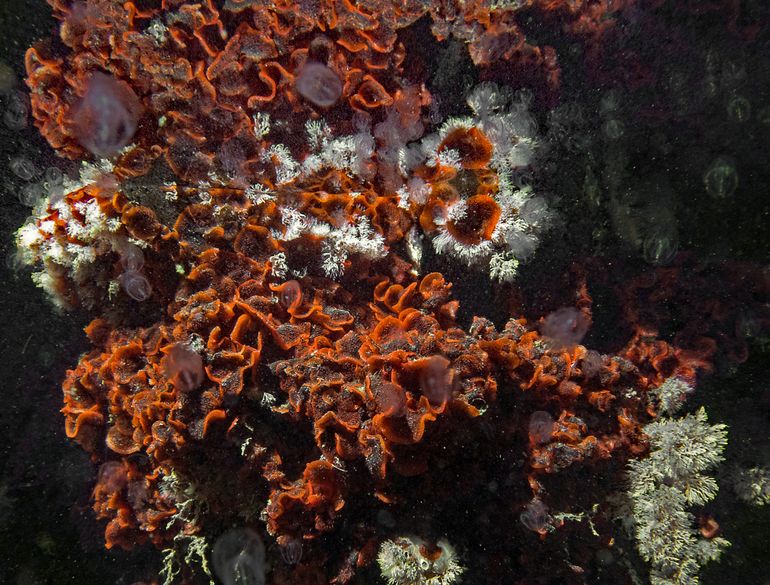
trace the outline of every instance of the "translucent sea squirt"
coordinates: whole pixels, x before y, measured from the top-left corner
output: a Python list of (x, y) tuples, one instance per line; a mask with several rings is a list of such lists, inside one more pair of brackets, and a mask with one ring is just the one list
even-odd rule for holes
[(73, 116), (75, 136), (80, 144), (94, 155), (100, 157), (108, 157), (114, 155), (130, 143), (135, 133), (142, 108), (139, 100), (134, 92), (127, 84), (101, 72), (95, 72), (89, 80), (85, 94), (77, 105)]
[(335, 104), (342, 94), (342, 83), (338, 76), (328, 67), (320, 63), (311, 61), (305, 64), (302, 68), (296, 80), (295, 85), (297, 91), (306, 99), (317, 106), (322, 107), (329, 107)]
[(189, 392), (195, 390), (203, 383), (204, 377), (204, 370), (201, 356), (189, 346), (185, 344), (177, 343), (164, 350), (166, 354), (165, 361), (165, 372), (168, 378), (173, 381), (174, 385), (182, 392)]
[(127, 270), (118, 277), (118, 281), (126, 294), (134, 300), (140, 302), (147, 300), (152, 295), (152, 287), (146, 277), (140, 272), (132, 270)]
[(257, 533), (248, 528), (233, 528), (228, 530), (219, 537), (213, 547), (211, 558), (215, 574), (224, 585), (265, 585), (265, 551), (263, 542)]

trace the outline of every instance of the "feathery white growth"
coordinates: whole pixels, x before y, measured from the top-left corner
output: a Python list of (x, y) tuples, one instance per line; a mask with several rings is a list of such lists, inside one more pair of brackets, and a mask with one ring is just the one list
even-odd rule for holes
[(350, 254), (359, 254), (372, 260), (384, 257), (387, 252), (383, 236), (374, 231), (366, 217), (362, 215), (355, 224), (348, 224), (338, 229), (330, 231), (322, 247), (322, 267), (327, 277), (335, 279), (343, 274), (345, 262)]
[(154, 18), (144, 32), (152, 38), (158, 46), (162, 45), (166, 40), (168, 36), (168, 29), (159, 18)]
[(276, 195), (265, 186), (259, 183), (255, 183), (248, 186), (245, 191), (245, 195), (253, 204), (258, 205), (262, 204), (268, 201), (272, 201), (276, 199)]
[(311, 152), (302, 162), (302, 175), (307, 176), (327, 167), (344, 170), (358, 176), (363, 176), (366, 172), (366, 164), (373, 155), (375, 147), (374, 139), (368, 129), (364, 128), (356, 134), (334, 137), (330, 126), (323, 120), (309, 120), (305, 126), (308, 139), (308, 145)]
[(467, 98), (467, 104), (478, 118), (483, 120), (495, 115), (503, 113), (508, 107), (512, 99), (512, 92), (506, 87), (501, 87), (492, 82), (484, 82), (474, 87)]
[(319, 150), (322, 146), (322, 145), (330, 140), (332, 136), (332, 132), (325, 120), (308, 120), (306, 123), (306, 130), (308, 137), (308, 141), (309, 147), (313, 150)]
[(420, 143), (420, 147), (427, 166), (432, 168), (436, 166), (438, 159), (438, 149), (442, 140), (440, 134), (434, 133), (423, 138), (423, 139)]
[(402, 185), (396, 192), (396, 195), (398, 195), (398, 207), (404, 209), (408, 210), (409, 208), (410, 193), (409, 192), (406, 185)]
[(273, 144), (268, 150), (263, 153), (262, 158), (264, 162), (273, 162), (275, 166), (276, 180), (278, 184), (285, 184), (290, 182), (296, 178), (300, 173), (300, 164), (295, 160), (286, 146), (282, 144)]
[(426, 203), (427, 199), (430, 194), (431, 188), (424, 180), (418, 177), (412, 177), (407, 183), (407, 188), (411, 202), (412, 202), (418, 205), (423, 205)]
[(457, 169), (461, 169), (461, 157), (459, 152), (455, 149), (445, 149), (437, 153), (437, 162), (442, 166), (451, 167)]
[(670, 377), (663, 382), (659, 387), (650, 391), (658, 400), (660, 404), (660, 410), (668, 415), (676, 413), (684, 403), (687, 397), (694, 391), (694, 387), (680, 378)]
[[(461, 199), (456, 202), (450, 205), (447, 210), (447, 218), (453, 222), (459, 222), (463, 220), (467, 217), (468, 212), (468, 208), (466, 200)], [(440, 222), (436, 221), (437, 225)]]
[(451, 117), (446, 120), (439, 129), (438, 133), (441, 141), (454, 131), (460, 129), (469, 130), (477, 124), (472, 117)]
[(93, 162), (82, 162), (79, 173), (80, 183), (75, 185), (65, 183), (65, 194), (83, 186), (97, 182), (100, 178), (113, 172), (115, 166), (107, 159), (99, 159)]
[(700, 567), (708, 561), (717, 559), (729, 542), (720, 537), (709, 539), (700, 538), (694, 526), (694, 516), (686, 507), (705, 503), (715, 497), (718, 487), (713, 477), (705, 474), (722, 461), (727, 439), (725, 424), (709, 425), (705, 411), (702, 407), (696, 414), (676, 419), (664, 418), (644, 426), (644, 431), (650, 438), (651, 452), (645, 459), (631, 461), (629, 465), (629, 496), (632, 504), (637, 546), (642, 557), (651, 564), (651, 581), (661, 585), (684, 585), (697, 583)]
[(520, 261), (509, 252), (500, 252), (492, 255), (489, 262), (490, 272), (490, 278), (502, 282), (513, 282), (518, 274), (518, 270)]
[(382, 542), (377, 559), (382, 577), (387, 580), (388, 585), (452, 585), (458, 583), (465, 569), (460, 564), (455, 550), (446, 540), (442, 539), (437, 542), (437, 547), (440, 552), (437, 558), (429, 558), (423, 555), (422, 550), (427, 549), (426, 544), (421, 538), (413, 536), (403, 536)]
[(288, 268), (285, 252), (279, 252), (269, 257), (271, 273), (276, 279), (283, 280), (285, 279), (288, 272)]
[(422, 244), (422, 237), (416, 227), (414, 225), (407, 234), (406, 241), (406, 250), (409, 257), (419, 272), (420, 269), (423, 251)]
[(477, 244), (466, 244), (458, 240), (442, 227), (434, 237), (432, 241), (435, 250), (437, 254), (449, 254), (454, 256), (469, 266), (487, 260), (494, 251), (494, 244), (489, 240), (483, 240)]
[(255, 135), (258, 139), (262, 139), (269, 134), (271, 128), (270, 115), (265, 112), (258, 112), (252, 116), (253, 121)]
[(280, 209), (282, 223), (286, 226), (285, 234), (279, 234), (277, 238), (284, 241), (290, 241), (299, 237), (309, 229), (309, 218), (298, 210), (287, 206)]

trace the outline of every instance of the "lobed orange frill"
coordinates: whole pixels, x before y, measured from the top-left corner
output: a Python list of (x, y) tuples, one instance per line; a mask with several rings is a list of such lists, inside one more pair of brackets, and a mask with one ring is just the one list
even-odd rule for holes
[[(529, 45), (520, 21), (530, 18), (557, 23), (586, 46), (594, 61), (602, 59), (601, 47), (615, 23), (614, 14), (622, 7), (599, 3), (541, 0), (490, 7), (488, 2), (388, 2), (325, 0), (317, 4), (228, 0), (223, 3), (170, 0), (143, 2), (108, 0), (92, 0), (87, 3), (64, 0), (48, 0), (61, 23), (60, 38), (69, 51), (62, 57), (44, 43), (28, 50), (26, 64), (34, 118), (45, 139), (63, 155), (75, 159), (89, 155), (78, 141), (74, 112), (93, 72), (104, 72), (128, 84), (139, 99), (144, 110), (132, 145), (120, 153), (116, 164), (124, 176), (145, 174), (154, 160), (163, 155), (176, 174), (186, 180), (202, 180), (213, 172), (248, 176), (265, 166), (259, 155), (266, 139), (255, 132), (254, 114), (268, 114), (279, 122), (270, 141), (280, 142), (297, 130), (292, 122), (331, 114), (334, 120), (352, 120), (354, 112), (365, 118), (383, 119), (383, 110), (395, 103), (398, 91), (409, 85), (420, 85), (426, 80), (409, 77), (428, 56), (407, 55), (406, 45), (415, 42), (401, 32), (424, 16), (432, 19), (432, 31), (438, 42), (452, 37), (467, 43), (470, 57), (488, 79), (532, 81), (544, 98), (552, 101), (559, 88), (560, 69), (554, 48)], [(300, 95), (294, 84), (305, 63), (321, 63), (340, 79), (342, 94), (332, 107), (318, 107)]]

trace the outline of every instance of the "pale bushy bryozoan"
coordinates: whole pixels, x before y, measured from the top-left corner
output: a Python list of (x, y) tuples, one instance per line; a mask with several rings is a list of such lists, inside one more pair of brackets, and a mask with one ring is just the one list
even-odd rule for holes
[(432, 560), (423, 556), (420, 549), (427, 544), (420, 538), (413, 536), (403, 536), (385, 541), (381, 544), (377, 559), (382, 575), (389, 585), (449, 585), (460, 583), (460, 579), (464, 569), (459, 563), (456, 553), (451, 545), (445, 540), (439, 540), (437, 546), (440, 551), (440, 555)]
[(629, 465), (629, 495), (632, 505), (637, 547), (641, 555), (651, 566), (651, 584), (656, 585), (686, 585), (697, 584), (700, 567), (711, 560), (717, 560), (729, 542), (721, 537), (706, 539), (700, 536), (694, 524), (694, 516), (687, 508), (704, 504), (715, 497), (718, 487), (714, 478), (704, 474), (714, 468), (723, 460), (723, 452), (727, 442), (726, 426), (722, 424), (709, 425), (705, 411), (703, 407), (695, 413), (677, 419), (663, 418), (645, 426), (644, 431), (650, 437), (651, 452), (645, 459), (632, 461)]

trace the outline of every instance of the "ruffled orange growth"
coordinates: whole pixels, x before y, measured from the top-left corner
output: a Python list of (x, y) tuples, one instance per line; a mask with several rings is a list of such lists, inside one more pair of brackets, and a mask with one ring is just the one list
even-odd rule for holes
[(467, 208), (462, 221), (449, 220), (446, 224), (448, 232), (455, 238), (465, 244), (475, 245), (483, 240), (490, 240), (501, 215), (501, 209), (495, 200), (487, 195), (475, 195), (466, 202)]
[[(269, 485), (268, 527), (278, 537), (308, 539), (332, 528), (344, 507), (351, 480), (386, 503), (398, 500), (397, 477), (429, 474), (432, 460), (451, 445), (456, 432), (497, 404), (501, 392), (518, 407), (507, 415), (518, 447), (529, 451), (529, 481), (539, 486), (539, 476), (627, 452), (642, 452), (646, 448), (640, 426), (648, 417), (644, 391), (659, 379), (651, 373), (687, 372), (687, 356), (663, 343), (640, 339), (631, 344), (623, 360), (588, 352), (583, 348), (551, 349), (521, 320), (511, 320), (501, 332), (485, 319), (476, 318), (468, 332), (456, 326), (457, 302), (451, 298), (451, 286), (440, 273), (430, 273), (419, 280), (398, 282), (371, 276), (356, 293), (326, 279), (310, 276), (280, 283), (270, 274), (271, 233), (249, 221), (233, 229), (225, 222), (216, 240), (222, 247), (192, 253), (211, 230), (210, 211), (193, 204), (161, 241), (176, 242), (194, 265), (179, 287), (165, 321), (145, 329), (111, 329), (105, 321), (95, 321), (87, 331), (98, 348), (84, 357), (65, 382), (65, 415), (68, 434), (94, 454), (104, 445), (114, 457), (148, 456), (146, 475), (159, 467), (184, 469), (193, 461), (222, 458), (222, 449), (242, 445), (246, 477), (261, 476)], [(267, 392), (272, 396), (272, 416), (281, 417), (297, 433), (307, 433), (300, 441), (276, 441), (270, 450), (251, 439), (270, 428), (261, 423), (269, 406), (260, 403)], [(108, 537), (115, 544), (129, 538), (121, 531), (143, 529), (140, 516), (100, 497), (100, 511), (109, 520)], [(516, 424), (517, 413), (551, 412), (554, 429), (543, 440), (531, 441), (525, 424)], [(168, 354), (176, 346), (196, 353), (205, 373), (201, 378), (169, 368)], [(319, 451), (323, 458), (307, 465), (300, 480), (288, 482), (280, 461), (317, 460)], [(222, 200), (239, 205), (237, 193), (222, 193)], [(628, 398), (627, 388), (636, 388), (638, 398)], [(602, 421), (593, 429), (588, 421)]]
[(492, 153), (492, 144), (483, 132), (475, 126), (469, 129), (463, 128), (458, 128), (450, 132), (441, 143), (438, 150), (439, 152), (450, 149), (455, 150), (459, 153), (461, 166), (465, 169), (481, 169), (487, 166), (491, 159)]
[(136, 465), (127, 460), (105, 462), (100, 468), (97, 482), (93, 492), (94, 508), (98, 518), (108, 520), (105, 532), (106, 548), (117, 546), (127, 550), (148, 540), (157, 546), (161, 546), (172, 540), (166, 526), (170, 517), (177, 511), (158, 493), (155, 478), (145, 476)]
[[(266, 509), (268, 532), (276, 534), (308, 537), (329, 530), (333, 525), (335, 519), (345, 505), (343, 497), (345, 489), (342, 476), (328, 461), (316, 460), (306, 465), (301, 479), (291, 483), (285, 482), (273, 488), (270, 495), (270, 502)], [(306, 527), (311, 529), (310, 533), (302, 530)]]

